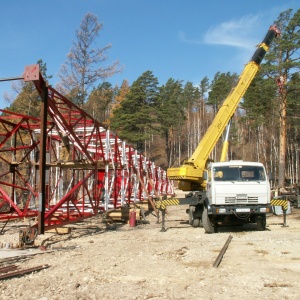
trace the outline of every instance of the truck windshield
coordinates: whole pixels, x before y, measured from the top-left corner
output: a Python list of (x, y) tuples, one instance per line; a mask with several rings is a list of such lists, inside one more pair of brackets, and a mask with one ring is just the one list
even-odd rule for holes
[(213, 168), (213, 172), (214, 180), (217, 181), (265, 181), (266, 179), (265, 172), (263, 167), (255, 166), (221, 166), (219, 167), (215, 167)]

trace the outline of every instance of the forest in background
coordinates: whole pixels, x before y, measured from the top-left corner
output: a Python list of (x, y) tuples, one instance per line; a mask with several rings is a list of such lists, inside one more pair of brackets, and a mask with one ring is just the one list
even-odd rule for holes
[[(61, 83), (55, 88), (77, 105), (119, 136), (163, 168), (178, 166), (192, 155), (223, 102), (237, 82), (239, 75), (234, 73), (216, 73), (213, 79), (204, 77), (199, 84), (176, 79), (170, 77), (164, 84), (160, 83), (151, 70), (146, 70), (131, 85), (125, 78), (121, 86), (113, 86), (107, 79), (114, 74), (123, 71), (118, 61), (104, 68), (101, 63), (106, 62), (110, 44), (98, 49), (94, 46), (102, 26), (95, 15), (88, 13), (84, 17), (76, 34), (76, 39), (60, 72)], [(300, 125), (299, 118), (300, 78), (299, 74), (300, 60), (300, 11), (285, 10), (274, 22), (281, 31), (281, 36), (274, 40), (261, 65), (260, 69), (243, 98), (233, 118), (230, 132), (228, 160), (237, 159), (262, 162), (274, 177), (274, 185), (281, 187), (287, 184), (296, 185), (299, 181), (299, 153)], [(23, 82), (12, 86), (18, 95), (13, 99), (9, 99), (11, 103), (7, 110), (38, 117), (40, 113), (39, 106), (40, 99), (33, 84)], [(210, 158), (216, 161), (220, 159), (222, 138), (217, 144)], [(39, 59), (40, 68), (45, 79), (49, 79), (46, 63)]]

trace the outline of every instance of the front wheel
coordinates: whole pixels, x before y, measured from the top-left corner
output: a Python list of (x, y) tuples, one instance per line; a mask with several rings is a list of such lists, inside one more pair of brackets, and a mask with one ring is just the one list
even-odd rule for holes
[(266, 228), (266, 215), (260, 215), (256, 217), (257, 230), (260, 231), (264, 231)]
[(212, 233), (216, 232), (216, 227), (214, 226), (213, 225), (209, 218), (207, 209), (205, 206), (203, 211), (202, 218), (202, 223), (206, 233)]

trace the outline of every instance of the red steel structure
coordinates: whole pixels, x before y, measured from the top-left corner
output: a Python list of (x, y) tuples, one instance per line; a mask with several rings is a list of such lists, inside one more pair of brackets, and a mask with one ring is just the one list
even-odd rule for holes
[(174, 194), (172, 182), (167, 179), (166, 171), (157, 166), (146, 157), (120, 139), (112, 132), (106, 129), (88, 114), (47, 84), (40, 73), (38, 65), (33, 65), (25, 68), (24, 81), (33, 81), (41, 97), (41, 118), (36, 118), (7, 111), (1, 109), (0, 124), (0, 221), (37, 217), (39, 222), (33, 226), (41, 227), (39, 232), (71, 223), (129, 204), (151, 199), (164, 194)]

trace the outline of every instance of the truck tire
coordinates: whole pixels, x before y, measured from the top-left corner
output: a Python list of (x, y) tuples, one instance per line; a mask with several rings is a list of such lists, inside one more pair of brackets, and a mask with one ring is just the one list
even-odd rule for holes
[(194, 210), (190, 209), (189, 212), (189, 224), (193, 226), (191, 227), (195, 227), (195, 228), (200, 226), (200, 220), (199, 218), (195, 218), (194, 215), (195, 208)]
[(266, 228), (266, 215), (260, 215), (256, 217), (257, 230), (260, 231), (264, 231)]
[(210, 234), (215, 232), (215, 228), (211, 222), (208, 215), (207, 209), (205, 206), (203, 211), (202, 218), (202, 223), (205, 230), (205, 232)]
[(203, 224), (202, 219), (203, 218), (199, 219), (199, 227), (203, 228)]
[(193, 227), (193, 222), (194, 218), (193, 213), (194, 215), (195, 208), (194, 206), (190, 206), (188, 211), (189, 219), (189, 225), (192, 225)]
[(202, 218), (201, 220), (202, 215), (202, 212), (200, 212), (200, 215), (201, 217), (199, 217), (199, 210), (197, 214), (195, 213), (197, 209), (196, 208), (195, 206), (190, 206), (189, 209), (189, 224), (193, 226), (192, 227), (196, 228), (199, 227), (203, 227), (202, 222)]
[(196, 228), (197, 227), (201, 226), (200, 225), (200, 219), (199, 218), (195, 218), (195, 220), (194, 218), (191, 225)]

